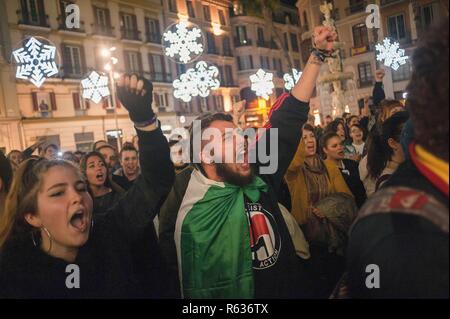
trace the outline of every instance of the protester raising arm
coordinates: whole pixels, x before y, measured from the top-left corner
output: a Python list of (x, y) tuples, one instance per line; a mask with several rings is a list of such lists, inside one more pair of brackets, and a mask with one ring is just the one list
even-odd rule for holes
[[(302, 134), (301, 128), (307, 120), (309, 111), (309, 101), (313, 94), (319, 72), (324, 59), (332, 52), (333, 43), (336, 39), (336, 33), (329, 28), (321, 26), (314, 29), (314, 48), (308, 60), (307, 64), (299, 81), (292, 90), (290, 94), (284, 94), (275, 103), (269, 115), (269, 121), (266, 128), (278, 128), (278, 159), (276, 172), (267, 177), (276, 190), (277, 190), (282, 181), (296, 151)], [(268, 134), (274, 134), (269, 130)]]
[(118, 96), (120, 101), (129, 112), (130, 118), (133, 122), (137, 131), (140, 154), (140, 160), (141, 174), (136, 181), (134, 186), (123, 196), (114, 210), (119, 213), (114, 215), (116, 219), (116, 224), (131, 239), (137, 238), (147, 225), (152, 222), (165, 198), (172, 186), (174, 179), (174, 171), (167, 140), (162, 133), (155, 115), (151, 109), (153, 85), (147, 80), (133, 75), (131, 76), (122, 76), (118, 83)]
[(385, 71), (381, 69), (375, 71), (375, 82), (376, 80), (375, 86), (374, 86), (372, 95), (373, 97), (373, 103), (375, 106), (379, 106), (380, 102), (385, 99), (385, 94), (383, 86), (383, 79), (385, 75)]

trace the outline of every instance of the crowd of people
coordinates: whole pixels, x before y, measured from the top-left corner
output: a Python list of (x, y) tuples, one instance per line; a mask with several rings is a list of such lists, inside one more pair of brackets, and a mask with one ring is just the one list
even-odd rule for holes
[[(166, 139), (151, 108), (153, 87), (149, 81), (136, 75), (122, 75), (117, 84), (117, 94), (136, 129), (136, 137), (123, 145), (120, 152), (103, 140), (95, 142), (91, 152), (60, 152), (57, 145), (41, 140), (23, 151), (13, 150), (6, 156), (0, 153), (0, 298), (331, 298), (448, 298), (448, 19), (420, 41), (413, 57), (413, 71), (406, 102), (386, 99), (383, 87), (384, 70), (376, 70), (372, 97), (366, 97), (359, 115), (345, 113), (336, 118), (325, 116), (323, 125), (315, 126), (309, 107), (321, 66), (333, 53), (336, 34), (325, 26), (314, 29), (314, 47), (300, 79), (291, 92), (283, 94), (272, 106), (265, 132), (253, 142), (238, 132), (242, 112), (205, 114), (199, 117), (201, 132), (209, 128), (218, 130), (224, 139), (203, 141), (199, 149), (190, 148), (189, 163), (181, 161), (180, 135)], [(271, 138), (277, 128), (277, 171), (272, 174), (261, 174), (262, 163), (249, 161), (249, 148), (262, 146), (262, 140)], [(207, 143), (221, 150), (234, 149), (241, 161), (227, 162), (205, 151)], [(68, 289), (66, 267), (71, 264), (79, 266), (82, 280), (78, 289)], [(378, 267), (380, 279), (368, 280), (368, 265)], [(190, 143), (196, 139), (195, 130), (190, 129)]]

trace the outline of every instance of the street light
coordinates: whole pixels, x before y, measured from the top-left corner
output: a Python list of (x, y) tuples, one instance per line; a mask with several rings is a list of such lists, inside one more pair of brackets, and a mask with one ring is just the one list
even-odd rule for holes
[(111, 47), (109, 48), (103, 48), (99, 51), (103, 57), (108, 60), (104, 67), (104, 71), (108, 72), (110, 87), (111, 97), (111, 101), (114, 112), (114, 116), (116, 129), (116, 135), (118, 138), (119, 143), (118, 151), (120, 151), (122, 147), (122, 137), (119, 131), (117, 112), (116, 97), (116, 89), (114, 80), (119, 78), (120, 76), (118, 73), (113, 71), (114, 67), (118, 63), (118, 59), (111, 54), (116, 51), (116, 47)]

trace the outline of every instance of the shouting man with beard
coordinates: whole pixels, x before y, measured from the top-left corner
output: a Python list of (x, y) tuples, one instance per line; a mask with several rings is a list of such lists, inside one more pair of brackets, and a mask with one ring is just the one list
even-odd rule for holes
[[(238, 129), (230, 115), (221, 113), (203, 115), (198, 119), (201, 130), (191, 130), (191, 157), (195, 164), (178, 175), (174, 186), (160, 212), (160, 244), (165, 257), (179, 277), (174, 287), (179, 288), (183, 298), (295, 298), (308, 297), (310, 290), (306, 282), (304, 264), (296, 255), (293, 244), (279, 208), (277, 194), (286, 171), (295, 153), (301, 137), (301, 127), (308, 120), (309, 104), (322, 63), (332, 51), (336, 35), (332, 30), (325, 27), (317, 27), (314, 34), (314, 48), (300, 79), (291, 92), (282, 95), (272, 107), (265, 132), (259, 138), (255, 147), (265, 149), (260, 141), (278, 136), (276, 154), (277, 170), (272, 174), (261, 174), (261, 164), (250, 164), (250, 152), (252, 145), (248, 145), (242, 134), (236, 134)], [(206, 129), (216, 133), (214, 138), (202, 140), (195, 134), (208, 136)], [(226, 156), (231, 151), (234, 160), (230, 162)], [(200, 139), (202, 145), (193, 144)]]

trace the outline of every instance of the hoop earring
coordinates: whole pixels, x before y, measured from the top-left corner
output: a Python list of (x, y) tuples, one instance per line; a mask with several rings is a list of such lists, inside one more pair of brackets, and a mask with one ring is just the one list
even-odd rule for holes
[(34, 247), (37, 247), (38, 245), (38, 244), (35, 238), (35, 232), (33, 231), (31, 231), (31, 236)]
[(48, 230), (47, 231), (46, 227), (42, 227), (43, 231), (44, 230), (48, 237), (50, 242), (49, 245), (49, 247), (47, 251), (45, 252), (48, 253), (51, 251), (52, 245), (52, 237)]

